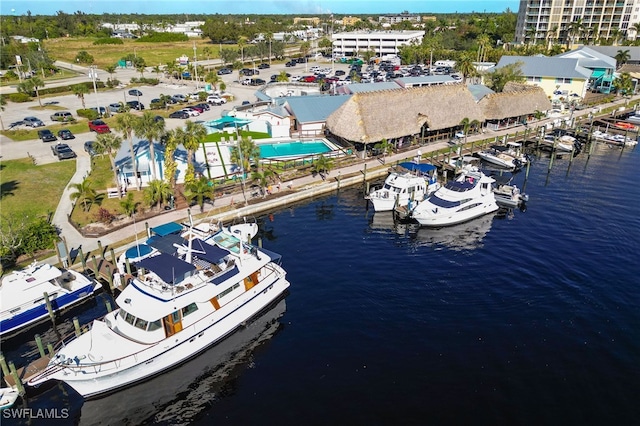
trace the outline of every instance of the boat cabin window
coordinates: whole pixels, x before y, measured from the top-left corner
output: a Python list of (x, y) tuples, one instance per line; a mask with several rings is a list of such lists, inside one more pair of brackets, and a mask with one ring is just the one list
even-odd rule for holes
[(143, 330), (146, 330), (148, 323), (149, 322), (140, 318), (137, 318), (134, 325), (137, 328), (139, 328)]
[(196, 303), (192, 303), (187, 306), (183, 308), (182, 309), (182, 316), (184, 317), (198, 310)]
[(222, 292), (217, 296), (217, 299), (220, 299), (231, 292), (239, 287), (239, 284), (235, 283), (237, 284), (235, 284)]
[(150, 331), (154, 331), (160, 328), (161, 328), (161, 321), (159, 320), (157, 320), (150, 323), (147, 330)]

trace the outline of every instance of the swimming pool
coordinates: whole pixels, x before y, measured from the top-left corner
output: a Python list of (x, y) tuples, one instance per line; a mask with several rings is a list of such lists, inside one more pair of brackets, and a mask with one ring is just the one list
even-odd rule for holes
[(259, 144), (258, 146), (260, 150), (260, 157), (264, 159), (274, 159), (295, 158), (310, 155), (330, 152), (333, 150), (326, 143), (320, 140), (316, 140), (312, 141), (297, 141)]

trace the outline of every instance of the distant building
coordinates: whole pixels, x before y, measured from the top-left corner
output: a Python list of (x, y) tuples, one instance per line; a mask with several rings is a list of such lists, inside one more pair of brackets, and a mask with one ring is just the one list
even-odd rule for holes
[(359, 17), (347, 16), (342, 18), (342, 25), (347, 26), (352, 26), (359, 22), (361, 22), (361, 20)]
[(334, 56), (354, 56), (360, 51), (373, 51), (377, 56), (392, 55), (398, 55), (400, 47), (414, 43), (421, 44), (425, 33), (424, 31), (415, 31), (363, 31), (335, 33), (332, 35)]
[(382, 15), (378, 17), (378, 21), (382, 23), (385, 22), (390, 24), (394, 24), (406, 21), (417, 23), (421, 22), (421, 16), (416, 14), (409, 13), (407, 10), (399, 14), (392, 14)]
[(316, 17), (295, 17), (294, 20), (294, 24), (307, 24), (315, 26), (319, 25), (320, 22), (320, 18)]

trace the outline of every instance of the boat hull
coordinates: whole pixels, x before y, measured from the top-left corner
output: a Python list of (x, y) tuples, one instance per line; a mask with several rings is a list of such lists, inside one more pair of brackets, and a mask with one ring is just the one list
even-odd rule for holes
[(455, 225), (460, 224), (496, 211), (500, 208), (493, 199), (478, 206), (461, 212), (453, 212), (453, 211), (436, 214), (420, 215), (413, 215), (412, 217), (422, 226), (435, 228)]
[[(89, 366), (82, 369), (62, 368), (41, 378), (41, 382), (51, 379), (56, 379), (67, 383), (86, 399), (98, 398), (161, 374), (171, 367), (181, 364), (221, 341), (245, 322), (253, 317), (278, 298), (286, 291), (290, 284), (283, 275), (274, 280), (252, 288), (237, 304), (230, 305), (228, 311), (223, 311), (225, 307), (221, 309), (220, 315), (211, 315), (177, 333), (170, 338), (149, 347), (135, 356), (135, 362), (115, 361), (112, 365), (119, 364), (108, 374), (101, 373), (99, 368), (93, 369)], [(57, 367), (51, 363), (49, 368), (53, 370)], [(39, 383), (28, 382), (32, 386), (38, 386)]]

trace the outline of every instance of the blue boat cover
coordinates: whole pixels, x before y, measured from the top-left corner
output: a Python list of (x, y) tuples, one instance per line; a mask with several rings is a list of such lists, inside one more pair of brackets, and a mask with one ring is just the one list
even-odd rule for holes
[(192, 250), (194, 250), (193, 256), (206, 261), (210, 263), (217, 263), (230, 252), (219, 247), (206, 243), (200, 239), (197, 238), (192, 240)]
[(159, 255), (144, 259), (136, 263), (137, 267), (146, 269), (155, 273), (167, 284), (175, 284), (179, 283), (192, 274), (192, 272), (196, 270), (195, 266), (176, 257), (161, 252)]
[(176, 245), (180, 246), (185, 244), (185, 240), (181, 236), (177, 234), (170, 234), (165, 236), (152, 236), (151, 238), (147, 239), (146, 244), (158, 250), (163, 253), (174, 255), (177, 251)]
[(478, 181), (477, 179), (474, 179), (474, 183), (466, 181), (462, 182), (456, 181), (450, 181), (445, 184), (445, 188), (446, 188), (453, 191), (460, 192), (464, 192), (470, 190), (474, 188)]
[(182, 230), (182, 226), (180, 224), (173, 222), (168, 223), (151, 228), (151, 231), (155, 234), (160, 236), (164, 236), (180, 232)]
[(460, 205), (460, 201), (450, 201), (442, 199), (434, 195), (433, 195), (427, 199), (433, 204), (440, 207), (447, 208), (451, 208), (456, 207)]
[(399, 164), (399, 166), (411, 171), (417, 171), (421, 173), (427, 173), (437, 169), (435, 166), (430, 164), (425, 164), (419, 163), (421, 164), (410, 162), (404, 162)]
[(144, 256), (150, 254), (153, 250), (153, 248), (145, 244), (139, 244), (135, 246), (128, 249), (125, 253), (125, 257), (128, 259), (132, 259)]

